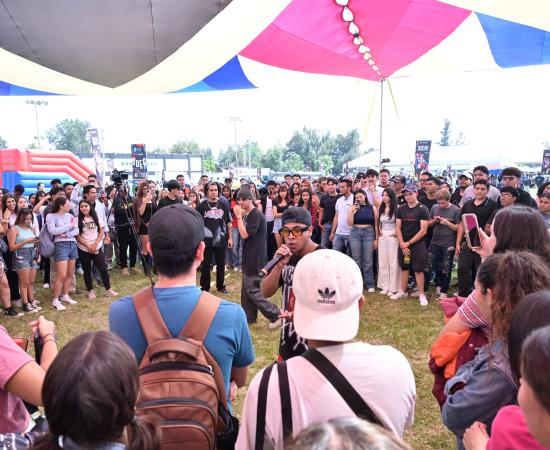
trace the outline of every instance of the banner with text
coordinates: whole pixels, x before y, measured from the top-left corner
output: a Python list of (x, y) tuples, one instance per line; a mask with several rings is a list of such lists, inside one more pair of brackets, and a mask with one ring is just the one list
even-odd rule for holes
[(550, 174), (550, 149), (544, 149), (543, 154), (543, 159), (541, 169), (543, 174)]
[(429, 163), (431, 144), (431, 140), (417, 140), (416, 143), (414, 164), (415, 174), (415, 179), (419, 179), (421, 172), (429, 170)]
[(145, 179), (147, 176), (147, 170), (146, 151), (145, 144), (131, 144), (131, 155), (132, 163), (133, 179)]
[(95, 171), (97, 179), (99, 186), (103, 186), (104, 170), (102, 151), (100, 144), (98, 133), (98, 129), (88, 129), (89, 134), (91, 143), (92, 154), (95, 165)]

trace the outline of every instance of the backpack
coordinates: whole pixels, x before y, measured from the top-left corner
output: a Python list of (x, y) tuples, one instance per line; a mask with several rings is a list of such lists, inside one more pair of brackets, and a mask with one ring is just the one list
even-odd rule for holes
[(136, 415), (152, 414), (159, 418), (162, 437), (162, 449), (211, 450), (217, 448), (217, 435), (226, 431), (231, 425), (228, 410), (224, 382), (220, 368), (203, 343), (221, 300), (203, 291), (189, 319), (177, 337), (173, 337), (164, 323), (150, 286), (134, 295), (133, 300), (137, 316), (147, 341), (147, 347), (139, 367), (139, 390), (136, 408)]
[(45, 258), (48, 258), (53, 256), (55, 248), (53, 236), (50, 233), (46, 224), (44, 223), (39, 233), (39, 237), (38, 248), (40, 255)]

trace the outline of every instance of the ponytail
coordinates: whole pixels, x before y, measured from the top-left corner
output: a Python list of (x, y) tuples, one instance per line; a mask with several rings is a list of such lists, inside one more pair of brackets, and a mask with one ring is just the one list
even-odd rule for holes
[(161, 436), (160, 429), (158, 426), (158, 418), (148, 415), (143, 416), (135, 416), (134, 419), (127, 429), (128, 443), (127, 450), (159, 450), (161, 447)]

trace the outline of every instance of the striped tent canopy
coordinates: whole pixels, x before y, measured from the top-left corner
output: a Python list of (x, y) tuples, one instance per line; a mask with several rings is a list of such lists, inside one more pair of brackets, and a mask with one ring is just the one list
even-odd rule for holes
[(546, 64), (550, 64), (550, 2), (546, 0), (503, 1), (499, 0), (284, 0), (270, 1), (248, 0), (130, 0), (79, 2), (68, 0), (4, 0), (0, 5), (0, 95), (89, 95), (152, 94), (253, 88), (269, 83), (266, 68), (275, 67), (292, 71), (350, 77), (375, 81), (390, 77), (401, 77), (441, 71), (483, 70)]

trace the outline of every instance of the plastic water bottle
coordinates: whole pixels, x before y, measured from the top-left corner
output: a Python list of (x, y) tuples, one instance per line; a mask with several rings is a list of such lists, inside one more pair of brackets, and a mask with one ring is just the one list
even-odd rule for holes
[(410, 255), (404, 255), (404, 259), (403, 260), (405, 265), (409, 266), (411, 261)]

